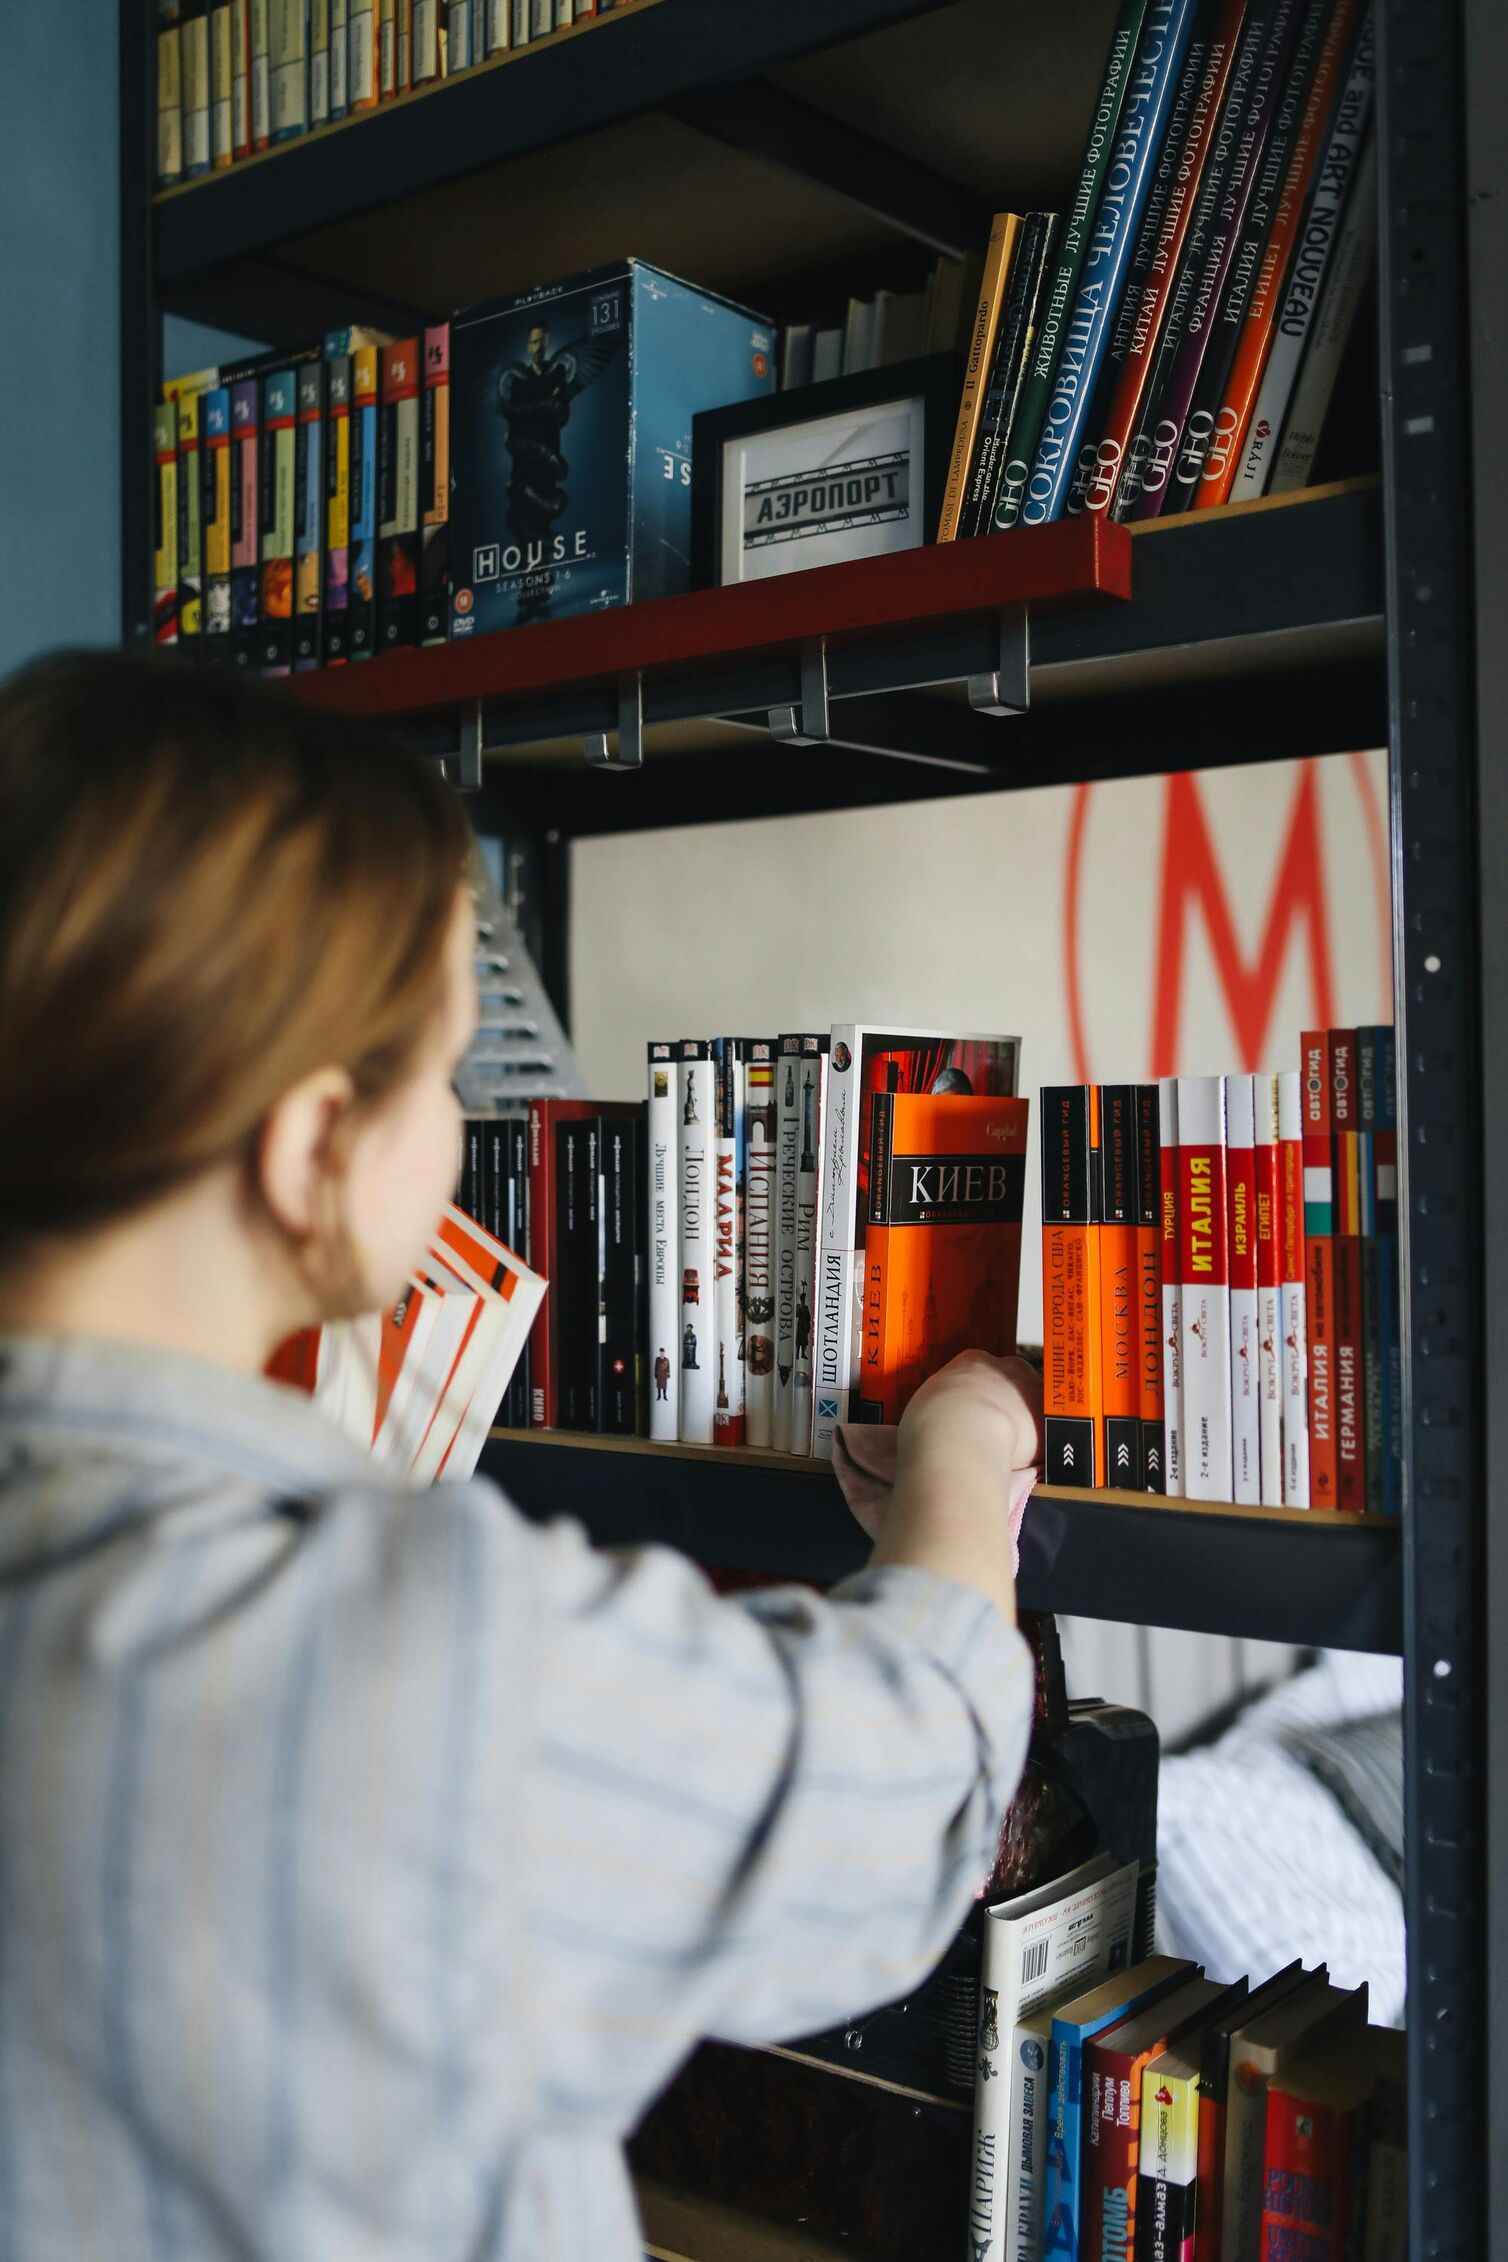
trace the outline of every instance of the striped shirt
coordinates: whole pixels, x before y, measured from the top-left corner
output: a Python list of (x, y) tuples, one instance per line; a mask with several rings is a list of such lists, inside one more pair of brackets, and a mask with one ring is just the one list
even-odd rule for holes
[(869, 1568), (825, 1598), (794, 1588), (719, 1600), (695, 1567), (667, 1550), (598, 1554), (574, 1524), (530, 1525), (484, 1480), (416, 1492), (390, 1484), (303, 1399), (188, 1358), (41, 1337), (0, 1339), (0, 2262), (463, 2262), (626, 2262), (643, 2252), (620, 2144), (701, 2035), (754, 2043), (814, 2030), (897, 1996), (931, 1968), (983, 1880), (1025, 1752), (1033, 1692), (1027, 1648), (981, 1594), (910, 1568)]

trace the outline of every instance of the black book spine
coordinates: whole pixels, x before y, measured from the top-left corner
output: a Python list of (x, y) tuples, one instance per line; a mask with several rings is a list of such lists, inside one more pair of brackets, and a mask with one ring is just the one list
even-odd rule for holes
[(603, 1434), (632, 1436), (640, 1433), (640, 1345), (641, 1235), (640, 1220), (641, 1147), (638, 1120), (632, 1116), (602, 1120), (600, 1183), (600, 1234), (602, 1253), (601, 1323), (598, 1381), (598, 1428)]
[[(500, 1179), (503, 1206), (498, 1237), (517, 1255), (529, 1263), (528, 1176), (528, 1133), (525, 1119), (508, 1119), (495, 1127), (495, 1134), (501, 1137), (504, 1155), (504, 1169)], [(530, 1425), (530, 1345), (526, 1343), (515, 1367), (508, 1394), (508, 1417), (510, 1426), (527, 1429)]]
[(1180, 439), (1163, 506), (1164, 514), (1180, 512), (1194, 503), (1277, 208), (1334, 0), (1308, 0), (1268, 141)]
[(564, 1430), (589, 1431), (596, 1428), (597, 1368), (600, 1299), (598, 1166), (600, 1118), (557, 1124), (557, 1274), (550, 1290), (557, 1300), (557, 1388), (558, 1426)]
[(968, 538), (989, 530), (989, 510), (996, 480), (997, 460), (1021, 378), (1035, 280), (1040, 270), (1045, 214), (1028, 214), (1019, 231), (999, 322), (960, 515), (959, 538)]
[(1279, 0), (1255, 0), (1243, 26), (1222, 104), (1205, 157), (1195, 209), (1185, 239), (1177, 279), (1170, 294), (1158, 348), (1145, 391), (1136, 429), (1128, 444), (1110, 516), (1121, 522), (1158, 513), (1182, 429), (1167, 430), (1163, 413), (1219, 211), (1236, 158), (1241, 128)]

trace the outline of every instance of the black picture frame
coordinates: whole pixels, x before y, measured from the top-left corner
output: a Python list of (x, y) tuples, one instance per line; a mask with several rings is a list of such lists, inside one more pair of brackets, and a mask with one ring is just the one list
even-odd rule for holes
[(693, 418), (691, 571), (693, 588), (719, 587), (723, 541), (722, 508), (724, 450), (731, 444), (859, 410), (919, 399), (923, 405), (925, 439), (922, 508), (923, 543), (933, 542), (940, 517), (962, 378), (962, 356), (952, 352), (929, 355), (701, 412)]

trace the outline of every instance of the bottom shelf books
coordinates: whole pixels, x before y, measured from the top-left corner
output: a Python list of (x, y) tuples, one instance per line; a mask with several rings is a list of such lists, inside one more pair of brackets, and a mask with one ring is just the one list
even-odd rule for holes
[(1367, 1990), (1331, 1987), (1326, 1971), (1294, 1965), (1258, 1986), (1209, 1978), (1196, 1964), (1162, 1955), (1129, 1962), (1137, 1868), (1100, 1857), (1053, 1885), (985, 1912), (970, 2207), (970, 2255), (980, 2262), (1283, 2262), (1400, 2261), (1406, 2250), (1403, 2035), (1367, 2025)]

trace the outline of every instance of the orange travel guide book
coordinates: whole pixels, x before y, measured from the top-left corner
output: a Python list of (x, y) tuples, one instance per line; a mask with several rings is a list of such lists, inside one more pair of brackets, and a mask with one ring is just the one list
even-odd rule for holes
[(870, 1194), (863, 1260), (865, 1271), (858, 1398), (860, 1420), (894, 1423), (921, 1382), (964, 1349), (1006, 1354), (1015, 1350), (1028, 1110), (1027, 1100), (977, 1095), (881, 1092), (872, 1097)]

